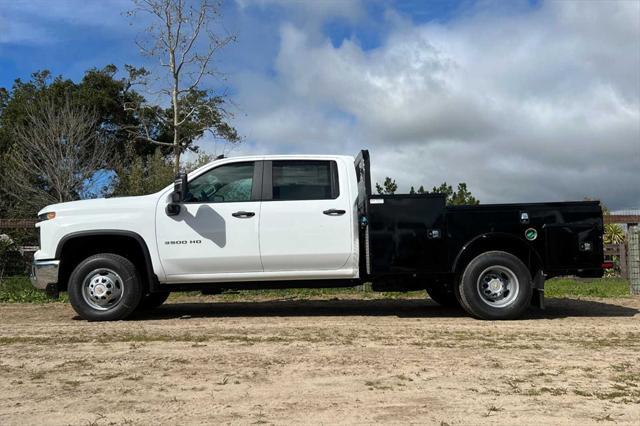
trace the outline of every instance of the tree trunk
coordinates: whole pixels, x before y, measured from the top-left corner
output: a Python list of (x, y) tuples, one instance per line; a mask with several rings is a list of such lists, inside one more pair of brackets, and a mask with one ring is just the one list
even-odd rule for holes
[(176, 66), (175, 53), (175, 49), (170, 49), (170, 67), (173, 77), (172, 101), (173, 117), (173, 131), (174, 133), (173, 137), (174, 169), (174, 174), (178, 174), (180, 170), (180, 163), (181, 151), (179, 133), (179, 106), (178, 102), (179, 84), (179, 75)]

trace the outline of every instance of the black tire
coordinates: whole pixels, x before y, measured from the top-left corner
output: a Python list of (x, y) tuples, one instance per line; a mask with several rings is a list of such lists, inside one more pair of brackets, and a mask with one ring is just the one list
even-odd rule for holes
[(451, 287), (442, 286), (440, 287), (427, 287), (426, 291), (429, 297), (434, 301), (440, 305), (446, 307), (456, 308), (460, 308), (460, 304), (456, 297), (455, 293)]
[(170, 294), (169, 292), (155, 292), (153, 293), (148, 293), (143, 295), (137, 308), (137, 310), (148, 310), (156, 308), (162, 305), (166, 301)]
[[(138, 272), (132, 262), (121, 256), (108, 253), (93, 255), (81, 262), (71, 274), (68, 284), (68, 293), (70, 302), (74, 310), (84, 319), (91, 321), (114, 321), (126, 318), (136, 309), (142, 296), (142, 287)], [(119, 287), (118, 299), (111, 302), (107, 298), (111, 297)]]
[(466, 267), (456, 290), (456, 295), (465, 311), (477, 318), (489, 320), (503, 320), (516, 319), (524, 313), (530, 304), (532, 295), (532, 279), (528, 269), (521, 260), (512, 254), (500, 251), (491, 251), (482, 254), (473, 259)]

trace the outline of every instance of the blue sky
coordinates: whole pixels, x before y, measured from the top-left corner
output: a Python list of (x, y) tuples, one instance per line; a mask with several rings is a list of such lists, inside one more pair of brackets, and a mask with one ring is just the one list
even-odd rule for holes
[[(321, 153), (354, 154), (362, 147), (371, 149), (375, 179), (394, 176), (403, 191), (414, 186), (465, 181), (482, 202), (555, 201), (601, 197), (612, 209), (640, 207), (640, 177), (640, 1), (522, 1), (465, 0), (345, 1), (226, 0), (223, 11), (225, 29), (237, 35), (239, 41), (217, 56), (216, 65), (227, 77), (205, 82), (212, 88), (229, 91), (235, 104), (233, 123), (246, 140), (234, 153)], [(10, 87), (15, 78), (28, 79), (31, 73), (42, 68), (78, 81), (87, 68), (131, 64), (157, 70), (157, 64), (140, 56), (133, 40), (146, 23), (122, 16), (131, 6), (130, 0), (92, 1), (70, 0), (46, 1), (0, 0), (0, 86)], [(209, 140), (200, 143), (208, 152), (217, 149)]]
[[(123, 14), (132, 8), (130, 1), (108, 0), (101, 7), (79, 0), (59, 0), (55, 2), (38, 0), (0, 0), (0, 18), (5, 34), (0, 36), (0, 87), (10, 87), (16, 78), (28, 79), (35, 70), (47, 68), (55, 74), (76, 80), (81, 79), (87, 67), (99, 67), (109, 64), (149, 64), (148, 60), (140, 56), (134, 41), (136, 31), (144, 27), (132, 21)], [(277, 54), (279, 36), (277, 30), (279, 24), (295, 18), (299, 11), (284, 2), (265, 3), (258, 1), (237, 2), (227, 0), (224, 4), (225, 25), (238, 36), (239, 42), (220, 56), (226, 71), (231, 72), (238, 69), (270, 67), (269, 59)], [(356, 38), (366, 50), (379, 46), (386, 31), (383, 20), (386, 11), (392, 9), (415, 22), (445, 22), (477, 4), (469, 1), (432, 0), (428, 5), (419, 0), (406, 0), (394, 2), (375, 1), (364, 4), (365, 19), (351, 19), (351, 16), (337, 14), (325, 16), (319, 24), (322, 32), (337, 47), (346, 39)], [(255, 25), (257, 21), (272, 25)], [(90, 4), (77, 9), (76, 5)]]

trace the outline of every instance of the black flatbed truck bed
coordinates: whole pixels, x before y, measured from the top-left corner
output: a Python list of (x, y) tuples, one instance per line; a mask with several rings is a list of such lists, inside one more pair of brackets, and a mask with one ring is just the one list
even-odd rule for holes
[(363, 150), (356, 159), (359, 194), (358, 198), (361, 250), (361, 276), (370, 281), (375, 290), (411, 290), (426, 288), (431, 295), (453, 304), (460, 302), (459, 285), (470, 263), (480, 255), (491, 252), (503, 252), (518, 258), (529, 271), (532, 303), (543, 307), (544, 279), (562, 275), (574, 275), (582, 277), (601, 277), (603, 273), (603, 229), (602, 209), (598, 201), (559, 202), (446, 206), (445, 195), (439, 194), (372, 195), (371, 188), (369, 154)]

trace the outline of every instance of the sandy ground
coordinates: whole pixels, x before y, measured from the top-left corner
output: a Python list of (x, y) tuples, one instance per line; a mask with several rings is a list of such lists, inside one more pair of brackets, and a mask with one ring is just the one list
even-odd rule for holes
[(418, 423), (423, 424), (640, 424), (640, 298), (589, 300), (551, 299), (545, 312), (532, 310), (526, 319), (512, 322), (487, 322), (470, 319), (457, 311), (441, 308), (427, 300), (342, 300), (218, 302), (212, 297), (181, 303), (174, 302), (128, 321), (113, 323), (88, 323), (77, 318), (70, 307), (62, 303), (43, 305), (0, 304), (0, 424), (242, 424)]

